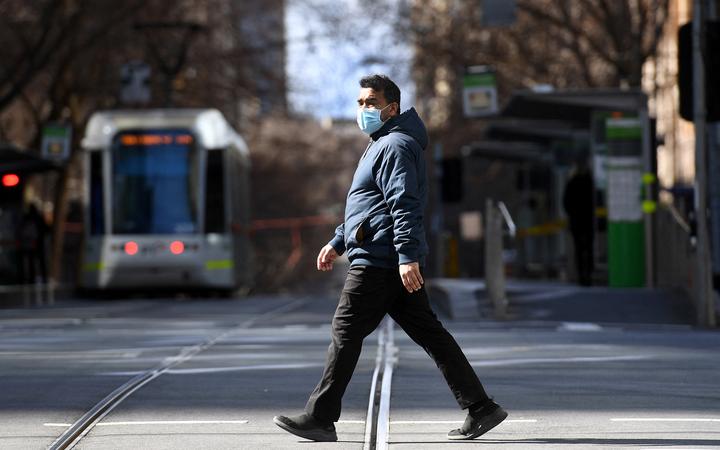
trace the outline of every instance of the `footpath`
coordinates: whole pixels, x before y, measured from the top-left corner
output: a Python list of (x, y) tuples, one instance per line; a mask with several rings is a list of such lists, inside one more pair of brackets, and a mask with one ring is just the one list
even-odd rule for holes
[[(567, 283), (550, 281), (508, 280), (506, 288), (508, 301), (508, 316), (505, 321), (518, 322), (583, 322), (636, 324), (693, 325), (695, 316), (692, 302), (680, 292), (657, 289), (634, 288), (582, 287)], [(428, 288), (433, 302), (439, 314), (456, 321), (462, 322), (484, 320), (493, 320), (493, 307), (487, 293), (484, 281), (479, 279), (459, 279), (435, 278), (428, 281)]]

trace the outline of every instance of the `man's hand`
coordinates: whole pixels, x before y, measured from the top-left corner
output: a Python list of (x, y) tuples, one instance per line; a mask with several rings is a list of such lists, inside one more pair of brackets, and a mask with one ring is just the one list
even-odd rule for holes
[(399, 267), (399, 271), (403, 284), (407, 290), (411, 293), (420, 290), (424, 282), (424, 281), (420, 272), (419, 263), (415, 262), (407, 264), (401, 264)]
[(328, 271), (332, 270), (334, 260), (339, 256), (335, 250), (332, 246), (328, 244), (321, 249), (317, 258), (317, 269), (320, 271)]

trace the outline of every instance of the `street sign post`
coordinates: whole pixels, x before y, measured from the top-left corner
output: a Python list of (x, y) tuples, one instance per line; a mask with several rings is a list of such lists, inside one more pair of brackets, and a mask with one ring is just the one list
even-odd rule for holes
[(608, 264), (609, 286), (614, 287), (643, 287), (645, 283), (645, 235), (642, 203), (643, 183), (642, 139), (643, 133), (641, 120), (637, 117), (606, 118), (607, 165), (608, 225)]
[(498, 112), (498, 105), (496, 79), (495, 73), (493, 69), (487, 66), (473, 66), (468, 68), (467, 72), (463, 78), (463, 109), (465, 117), (483, 117), (493, 115)]
[(67, 160), (70, 154), (71, 141), (72, 133), (72, 129), (70, 125), (59, 123), (47, 123), (42, 130), (42, 135), (41, 152), (44, 159), (63, 162)]
[(146, 64), (139, 61), (135, 61), (123, 65), (121, 69), (121, 76), (122, 86), (120, 96), (122, 104), (145, 104), (149, 102), (151, 98), (150, 84), (151, 68)]

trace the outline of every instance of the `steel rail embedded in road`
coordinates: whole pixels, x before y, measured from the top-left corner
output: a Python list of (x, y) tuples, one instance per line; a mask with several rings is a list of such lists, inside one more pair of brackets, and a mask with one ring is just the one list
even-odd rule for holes
[(97, 424), (112, 410), (133, 393), (154, 379), (165, 373), (173, 367), (189, 360), (194, 356), (210, 347), (222, 339), (241, 329), (248, 328), (268, 316), (273, 316), (279, 313), (290, 311), (303, 305), (306, 300), (297, 300), (273, 309), (258, 316), (243, 322), (238, 325), (215, 336), (199, 344), (182, 348), (177, 356), (167, 358), (158, 366), (136, 376), (116, 389), (102, 400), (75, 422), (49, 446), (49, 450), (64, 450), (71, 449)]
[(378, 351), (375, 368), (372, 377), (364, 443), (363, 450), (384, 450), (388, 448), (389, 434), (389, 422), (390, 396), (393, 368), (397, 360), (396, 353), (398, 349), (394, 346), (393, 321), (388, 317), (378, 334)]

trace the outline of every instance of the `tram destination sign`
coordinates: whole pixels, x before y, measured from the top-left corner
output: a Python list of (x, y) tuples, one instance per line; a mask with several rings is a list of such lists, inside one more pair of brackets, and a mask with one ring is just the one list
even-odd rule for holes
[(189, 145), (193, 143), (193, 138), (191, 134), (150, 133), (145, 134), (125, 133), (120, 136), (120, 143), (124, 146), (148, 146), (171, 145)]

